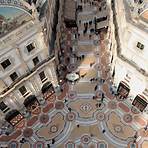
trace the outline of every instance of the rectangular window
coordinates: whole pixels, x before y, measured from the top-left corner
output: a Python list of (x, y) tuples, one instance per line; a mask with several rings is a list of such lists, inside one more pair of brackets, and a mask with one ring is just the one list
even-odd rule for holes
[(10, 77), (12, 80), (13, 81), (15, 81), (18, 77), (17, 73), (15, 72), (11, 74)]
[(26, 90), (25, 86), (23, 86), (19, 88), (20, 93), (24, 96), (27, 92), (27, 88)]
[(137, 45), (138, 48), (142, 50), (144, 49), (144, 45), (142, 43), (138, 42)]
[(32, 60), (35, 66), (39, 63), (39, 59), (40, 58), (36, 57)]
[(40, 72), (39, 75), (42, 82), (46, 77), (44, 71)]
[(1, 63), (1, 64), (4, 69), (6, 69), (10, 64), (11, 66), (11, 63), (9, 59), (6, 60)]
[(26, 46), (26, 47), (29, 53), (30, 52), (34, 49), (35, 49), (35, 43), (32, 43)]
[(7, 107), (7, 106), (3, 101), (1, 102), (0, 103), (0, 108), (3, 112)]

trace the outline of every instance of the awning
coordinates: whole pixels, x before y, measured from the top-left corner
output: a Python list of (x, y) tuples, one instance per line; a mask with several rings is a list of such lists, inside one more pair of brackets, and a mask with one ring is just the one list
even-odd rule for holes
[(8, 112), (5, 117), (5, 120), (9, 122), (18, 115), (21, 113), (17, 110), (12, 110)]
[(52, 83), (48, 81), (47, 83), (46, 81), (45, 85), (44, 83), (41, 89), (42, 93), (43, 93), (47, 92), (51, 87), (54, 91)]
[(24, 106), (27, 107), (31, 105), (32, 103), (33, 105), (35, 101), (38, 101), (35, 95), (31, 95), (27, 97), (24, 101)]

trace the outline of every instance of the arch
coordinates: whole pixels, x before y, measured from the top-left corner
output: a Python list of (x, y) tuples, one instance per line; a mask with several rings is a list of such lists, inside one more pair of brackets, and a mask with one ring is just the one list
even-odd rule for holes
[(25, 107), (27, 107), (33, 104), (34, 104), (34, 102), (38, 101), (35, 95), (31, 95), (27, 97), (24, 101), (24, 103), (23, 103)]
[(0, 3), (0, 8), (10, 8), (11, 9), (12, 8), (17, 9), (25, 13), (27, 13), (33, 20), (33, 17), (31, 13), (32, 12), (30, 8), (30, 11), (28, 8), (28, 11), (26, 7), (26, 10), (24, 7), (24, 9), (20, 7), (13, 5), (7, 5), (3, 4), (5, 5), (1, 4)]
[(43, 94), (50, 90), (53, 91), (54, 91), (53, 85), (52, 84), (49, 80), (48, 82), (44, 83), (41, 89), (41, 90)]
[(11, 123), (12, 119), (13, 119), (20, 114), (21, 114), (18, 110), (14, 109), (10, 111), (6, 114), (5, 119), (7, 122)]
[(23, 9), (16, 6), (0, 5), (0, 35), (3, 36), (12, 31), (21, 26), (27, 22), (31, 21), (33, 18), (33, 17), (30, 12), (29, 14), (30, 9), (29, 11)]

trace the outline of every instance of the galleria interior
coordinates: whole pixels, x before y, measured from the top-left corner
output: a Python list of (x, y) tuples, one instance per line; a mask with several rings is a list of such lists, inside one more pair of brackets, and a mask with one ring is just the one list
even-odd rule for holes
[(13, 148), (50, 148), (115, 148), (148, 148), (148, 100), (148, 37), (148, 0), (2, 0), (0, 3), (0, 147), (4, 148), (8, 147)]

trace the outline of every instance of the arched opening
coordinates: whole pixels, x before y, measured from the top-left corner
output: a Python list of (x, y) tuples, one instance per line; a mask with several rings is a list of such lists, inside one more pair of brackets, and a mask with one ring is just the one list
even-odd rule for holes
[(5, 118), (6, 121), (10, 123), (10, 124), (14, 126), (18, 124), (24, 117), (23, 116), (19, 111), (14, 109), (14, 110), (9, 111), (6, 115)]
[(44, 84), (43, 85), (41, 89), (41, 90), (43, 94), (44, 99), (47, 100), (48, 99), (55, 93), (52, 83), (48, 81), (49, 82), (47, 82)]
[(35, 95), (31, 95), (27, 97), (24, 101), (24, 105), (27, 109), (30, 113), (31, 112), (36, 109), (39, 105), (39, 103)]

